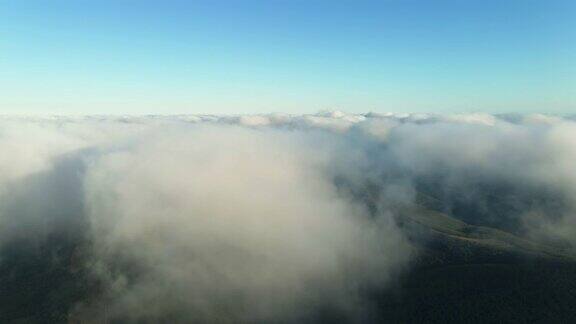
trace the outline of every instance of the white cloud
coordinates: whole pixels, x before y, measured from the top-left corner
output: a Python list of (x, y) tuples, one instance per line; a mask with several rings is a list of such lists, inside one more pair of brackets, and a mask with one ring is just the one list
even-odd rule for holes
[(480, 114), (441, 115), (425, 114), (347, 114), (340, 111), (310, 115), (192, 116), (5, 118), (0, 123), (0, 224), (4, 224), (0, 245), (15, 237), (33, 238), (86, 217), (91, 244), (89, 266), (107, 288), (101, 302), (109, 304), (110, 317), (159, 320), (167, 315), (202, 321), (298, 319), (311, 315), (317, 305), (353, 314), (364, 306), (359, 292), (364, 286), (384, 286), (408, 262), (413, 251), (395, 221), (394, 204), (410, 204), (421, 191), (437, 195), (450, 213), (455, 205), (466, 205), (479, 222), (504, 223), (510, 217), (526, 235), (554, 235), (571, 239), (576, 231), (576, 177), (572, 169), (576, 156), (576, 123), (567, 118), (538, 115), (517, 117)]

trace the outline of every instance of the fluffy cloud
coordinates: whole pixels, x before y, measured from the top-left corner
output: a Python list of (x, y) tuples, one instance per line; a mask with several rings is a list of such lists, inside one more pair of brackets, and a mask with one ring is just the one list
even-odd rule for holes
[[(363, 207), (338, 193), (326, 172), (334, 158), (329, 139), (307, 135), (270, 131), (257, 131), (227, 126), (172, 129), (101, 155), (93, 162), (87, 175), (89, 217), (93, 220), (98, 259), (112, 261), (119, 256), (131, 262), (141, 271), (122, 283), (113, 299), (119, 313), (151, 318), (188, 309), (193, 320), (269, 320), (307, 315), (300, 310), (313, 310), (317, 305), (334, 307), (339, 303), (350, 307), (356, 297), (355, 291), (365, 285), (385, 282), (391, 271), (406, 259), (407, 245), (392, 223), (374, 221)], [(113, 280), (122, 280), (126, 273), (110, 271)]]
[(576, 123), (569, 118), (539, 115), (528, 116), (393, 114), (350, 114), (331, 112), (314, 115), (196, 116), (5, 118), (0, 123), (0, 222), (3, 226), (0, 248), (51, 237), (74, 236), (81, 244), (82, 264), (101, 288), (77, 305), (79, 315), (105, 311), (108, 317), (119, 320), (228, 321), (293, 321), (316, 318), (326, 312), (359, 319), (371, 308), (362, 295), (368, 288), (385, 287), (401, 269), (408, 266), (414, 250), (396, 223), (398, 209), (414, 205), (422, 194), (442, 202), (435, 208), (471, 223), (490, 225), (533, 237), (561, 237), (571, 240), (576, 229), (576, 177), (572, 167), (576, 158)]

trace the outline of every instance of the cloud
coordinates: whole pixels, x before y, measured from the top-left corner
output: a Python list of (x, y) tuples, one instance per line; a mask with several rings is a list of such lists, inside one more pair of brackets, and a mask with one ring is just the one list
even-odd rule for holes
[[(113, 297), (115, 306), (113, 314), (132, 314), (134, 320), (142, 316), (155, 318), (180, 309), (190, 311), (188, 320), (209, 321), (216, 319), (257, 321), (308, 315), (306, 311), (317, 305), (334, 307), (339, 303), (350, 306), (358, 289), (367, 285), (383, 283), (405, 258), (409, 248), (391, 222), (375, 222), (361, 205), (341, 196), (325, 173), (334, 159), (331, 139), (269, 130), (259, 131), (227, 126), (173, 129), (98, 157), (87, 174), (87, 196), (90, 218), (93, 222), (98, 258), (111, 261), (119, 255), (133, 262), (140, 272), (126, 282)], [(127, 276), (121, 270), (119, 274), (111, 272), (111, 276)]]
[(340, 112), (325, 112), (313, 115), (193, 116), (6, 118), (0, 122), (0, 218), (1, 230), (0, 254), (32, 240), (38, 244), (54, 238), (71, 237), (73, 255), (81, 255), (81, 267), (99, 287), (75, 304), (78, 317), (105, 312), (110, 319), (200, 322), (267, 321), (291, 322), (319, 319), (328, 313), (362, 322), (372, 309), (365, 293), (371, 289), (385, 289), (410, 262), (416, 251), (397, 222), (399, 210), (416, 205), (423, 194), (440, 202), (433, 208), (473, 224), (492, 226), (534, 238), (560, 238), (571, 241), (576, 231), (576, 177), (572, 169), (576, 156), (576, 122), (560, 116), (504, 116), (481, 114), (442, 115), (426, 114), (348, 114)]

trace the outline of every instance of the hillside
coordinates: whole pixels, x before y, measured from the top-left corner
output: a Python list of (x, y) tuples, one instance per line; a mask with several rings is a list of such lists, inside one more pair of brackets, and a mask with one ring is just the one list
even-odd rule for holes
[(576, 310), (573, 306), (576, 302), (576, 259), (565, 251), (531, 241), (497, 229), (470, 225), (449, 216), (424, 208), (407, 211), (401, 216), (401, 224), (410, 235), (419, 252), (412, 268), (394, 288), (376, 296), (378, 313), (376, 322), (407, 323), (571, 323), (576, 321)]
[[(576, 278), (576, 262), (573, 256), (562, 250), (523, 238), (501, 230), (487, 227), (470, 225), (449, 215), (422, 206), (401, 211), (397, 220), (400, 226), (415, 246), (417, 253), (407, 271), (390, 287), (369, 291), (365, 294), (373, 309), (362, 317), (361, 322), (394, 323), (568, 323), (576, 321)], [(70, 321), (77, 306), (97, 294), (98, 286), (77, 264), (83, 242), (76, 235), (74, 240), (64, 232), (49, 237), (42, 245), (21, 245), (16, 242), (3, 248), (0, 266), (0, 323), (62, 323)], [(312, 317), (309, 321), (330, 323), (353, 322), (358, 320), (339, 316), (338, 312), (327, 311)]]

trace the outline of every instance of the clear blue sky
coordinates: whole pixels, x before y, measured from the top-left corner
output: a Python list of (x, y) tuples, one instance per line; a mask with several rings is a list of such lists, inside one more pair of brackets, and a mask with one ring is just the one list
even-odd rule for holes
[(127, 113), (247, 113), (280, 111), (298, 113), (337, 109), (353, 112), (378, 111), (454, 112), (473, 111), (500, 112), (576, 112), (576, 0), (381, 0), (377, 1), (307, 0), (280, 1), (216, 0), (209, 1), (137, 0), (0, 0), (0, 113), (69, 113), (92, 114)]

